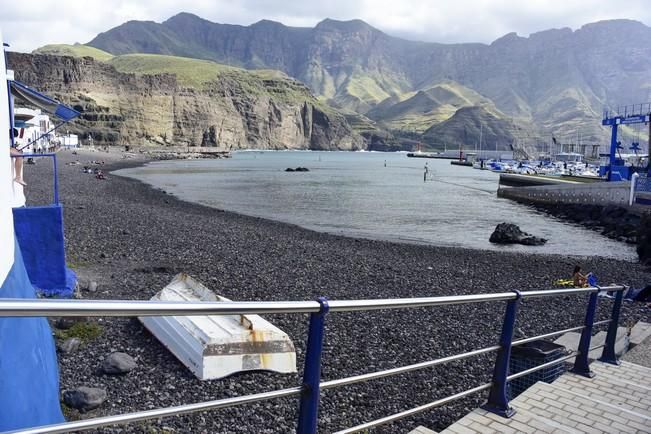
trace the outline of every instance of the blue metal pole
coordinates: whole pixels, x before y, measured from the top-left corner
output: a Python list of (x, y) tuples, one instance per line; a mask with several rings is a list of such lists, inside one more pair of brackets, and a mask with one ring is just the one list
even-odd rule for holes
[[(10, 126), (10, 147), (14, 147), (15, 143), (14, 126), (14, 114), (13, 97), (11, 93), (11, 83), (8, 79), (6, 83), (8, 95), (8, 103)], [(6, 51), (3, 47), (3, 53), (5, 57), (5, 65), (7, 65), (6, 60)]]
[(611, 318), (602, 355), (599, 361), (610, 364), (619, 365), (620, 363), (615, 352), (615, 346), (621, 308), (625, 290), (617, 292), (613, 306)]
[(611, 133), (610, 156), (610, 166), (608, 172), (608, 181), (612, 181), (612, 174), (615, 163), (617, 146), (617, 140), (618, 124), (613, 123), (611, 127)]
[(516, 298), (508, 302), (504, 319), (500, 340), (500, 349), (497, 354), (492, 380), (492, 384), (487, 402), (482, 407), (483, 409), (497, 414), (503, 417), (509, 418), (513, 416), (516, 411), (509, 404), (507, 393), (507, 378), (509, 371), (509, 364), (511, 352), (511, 347), (517, 312), (521, 297), (521, 293), (515, 289)]
[(329, 310), (329, 306), (326, 297), (320, 297), (318, 300), (321, 306), (320, 311), (311, 314), (310, 319), (305, 364), (303, 382), (303, 390), (301, 396), (297, 434), (317, 434), (318, 412), (320, 392), (321, 358), (323, 342), (325, 317)]
[(582, 332), (578, 349), (579, 353), (575, 360), (575, 364), (571, 372), (590, 378), (594, 377), (595, 375), (590, 369), (588, 359), (590, 345), (598, 298), (598, 292), (595, 292), (590, 295), (585, 320), (585, 327)]
[(53, 178), (54, 200), (54, 204), (57, 205), (59, 204), (58, 180), (58, 170), (56, 155), (52, 153), (53, 163)]

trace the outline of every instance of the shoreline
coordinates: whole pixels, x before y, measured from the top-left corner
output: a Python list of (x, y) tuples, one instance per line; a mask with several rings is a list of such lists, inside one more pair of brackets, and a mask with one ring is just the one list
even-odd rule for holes
[[(81, 161), (106, 158), (105, 171), (143, 164), (146, 159), (109, 161), (107, 154), (82, 152), (76, 156), (67, 151), (60, 153), (60, 195), (63, 202), (68, 261), (79, 275), (82, 289), (92, 280), (99, 284), (96, 292), (82, 291), (83, 298), (118, 299), (148, 299), (183, 270), (210, 288), (232, 300), (310, 300), (322, 295), (332, 299), (434, 296), (551, 288), (554, 280), (568, 277), (577, 259), (570, 256), (500, 252), (379, 241), (322, 233), (292, 225), (243, 215), (185, 201), (137, 180), (109, 174), (104, 182), (81, 172), (82, 165), (65, 165), (77, 157)], [(133, 318), (101, 318), (102, 335), (71, 354), (59, 354), (62, 390), (84, 385), (106, 388), (109, 400), (96, 410), (72, 417), (92, 417), (207, 400), (296, 386), (301, 382), (307, 325), (306, 315), (264, 315), (290, 335), (296, 347), (299, 374), (248, 373), (201, 383)], [(496, 344), (504, 310), (504, 303), (328, 315), (321, 377), (326, 380), (401, 366)], [(406, 409), (490, 380), (493, 355), (486, 355), (400, 376), (323, 392), (322, 396), (319, 432), (330, 432)], [(296, 399), (280, 400), (132, 425), (129, 430), (169, 427), (180, 432), (291, 432), (297, 413)], [(523, 303), (518, 323), (518, 338), (582, 324), (586, 303), (578, 298), (563, 297)], [(484, 395), (474, 396), (384, 427), (381, 432), (406, 432), (420, 424), (439, 431), (482, 402)], [(650, 281), (651, 273), (639, 264), (597, 257), (587, 257), (581, 262), (585, 270), (596, 272), (602, 283), (617, 282), (638, 286)], [(97, 367), (110, 351), (124, 351), (135, 357), (139, 367), (125, 376), (97, 375)], [(29, 200), (44, 203), (49, 197), (47, 167), (39, 162), (26, 173)], [(648, 308), (625, 304), (622, 324), (638, 319), (651, 320)], [(610, 300), (600, 301), (599, 320), (609, 315)], [(117, 427), (100, 430), (104, 432), (120, 432)]]
[[(112, 169), (113, 175), (141, 183), (154, 190), (162, 192), (166, 195), (185, 204), (204, 207), (208, 210), (216, 210), (245, 218), (260, 219), (271, 222), (292, 226), (299, 229), (337, 237), (342, 237), (350, 239), (361, 239), (371, 241), (420, 246), (440, 249), (465, 250), (479, 252), (494, 252), (500, 254), (531, 255), (540, 256), (557, 256), (572, 257), (575, 261), (580, 262), (592, 256), (582, 251), (565, 255), (554, 251), (537, 251), (536, 248), (523, 250), (523, 246), (513, 245), (495, 245), (488, 243), (488, 238), (493, 228), (486, 228), (486, 246), (476, 246), (450, 242), (442, 244), (434, 240), (401, 234), (383, 235), (383, 232), (366, 231), (362, 229), (327, 229), (309, 222), (292, 222), (291, 219), (283, 220), (283, 216), (268, 216), (263, 212), (258, 214), (254, 212), (248, 213), (210, 205), (201, 200), (194, 201), (174, 192), (166, 191), (165, 187), (159, 187), (137, 178), (127, 175), (114, 173), (123, 169), (134, 169), (159, 161), (155, 159), (143, 160), (140, 164), (128, 164), (123, 166), (118, 163)], [(622, 251), (614, 255), (599, 255), (604, 258), (632, 263), (637, 263), (637, 255), (630, 241), (625, 243), (612, 237), (600, 233), (598, 237), (603, 236), (611, 241), (613, 245), (621, 243)], [(531, 206), (525, 203), (520, 205), (543, 213), (546, 217), (557, 221), (566, 226), (598, 233), (594, 225), (585, 225), (580, 221), (570, 219), (552, 212)], [(602, 249), (612, 248), (612, 245), (606, 245)], [(294, 149), (287, 152), (298, 152)]]

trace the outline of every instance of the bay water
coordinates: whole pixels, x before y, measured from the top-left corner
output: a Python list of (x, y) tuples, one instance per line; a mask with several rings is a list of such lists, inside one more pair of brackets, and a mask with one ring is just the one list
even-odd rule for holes
[[(229, 211), (295, 224), (310, 229), (346, 236), (478, 249), (584, 256), (596, 255), (627, 260), (636, 260), (635, 250), (632, 246), (606, 238), (597, 232), (558, 219), (529, 207), (496, 196), (499, 174), (449, 164), (449, 160), (410, 158), (404, 153), (287, 151), (240, 151), (228, 159), (174, 160), (152, 162), (142, 167), (120, 170), (115, 173), (134, 178), (166, 191), (182, 199)], [(544, 246), (494, 245), (487, 240), (497, 224), (502, 222), (516, 223), (524, 231), (550, 240)], [(306, 167), (309, 172), (285, 172), (286, 168)], [(424, 183), (424, 167), (427, 162), (429, 178)]]

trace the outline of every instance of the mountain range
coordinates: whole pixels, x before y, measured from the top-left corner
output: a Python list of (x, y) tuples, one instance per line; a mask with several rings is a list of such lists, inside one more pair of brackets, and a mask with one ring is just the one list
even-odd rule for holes
[[(196, 58), (247, 69), (267, 69), (278, 70), (304, 83), (322, 100), (345, 114), (352, 125), (368, 130), (386, 130), (398, 136), (418, 137), (434, 148), (443, 144), (473, 146), (480, 140), (477, 126), (490, 120), (493, 135), (488, 140), (504, 148), (517, 141), (549, 141), (552, 135), (566, 141), (574, 141), (578, 134), (589, 142), (607, 142), (607, 132), (600, 124), (602, 108), (651, 101), (651, 28), (639, 22), (628, 20), (604, 21), (586, 25), (575, 31), (568, 28), (548, 30), (523, 37), (510, 33), (491, 43), (442, 44), (410, 41), (390, 36), (360, 20), (344, 21), (324, 20), (312, 28), (290, 27), (267, 19), (248, 26), (215, 23), (187, 13), (180, 13), (164, 22), (130, 21), (98, 35), (86, 45), (114, 55), (146, 53)], [(455, 133), (446, 132), (453, 125)]]

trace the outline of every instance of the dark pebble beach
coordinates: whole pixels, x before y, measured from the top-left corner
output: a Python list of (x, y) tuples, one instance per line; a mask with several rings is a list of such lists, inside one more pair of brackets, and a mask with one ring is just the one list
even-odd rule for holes
[[(111, 170), (145, 163), (144, 159), (123, 159), (121, 153), (59, 152), (59, 192), (64, 208), (67, 262), (79, 275), (82, 298), (147, 300), (183, 271), (221, 295), (236, 301), (336, 299), (401, 298), (551, 289), (555, 280), (570, 278), (575, 263), (596, 274), (602, 286), (612, 282), (637, 287), (649, 284), (651, 273), (641, 265), (597, 256), (580, 258), (567, 256), (507, 253), (346, 238), (185, 202), (140, 182), (110, 174)], [(106, 388), (108, 399), (98, 408), (85, 413), (65, 409), (70, 419), (96, 417), (245, 395), (297, 386), (301, 384), (309, 316), (302, 314), (264, 316), (294, 339), (299, 374), (285, 375), (267, 372), (242, 373), (222, 380), (200, 381), (187, 369), (134, 318), (92, 318), (101, 328), (101, 335), (82, 344), (78, 351), (59, 355), (61, 391), (83, 386)], [(443, 307), (349, 313), (332, 313), (327, 316), (321, 379), (329, 380), (407, 365), (491, 346), (497, 344), (506, 302), (495, 302)], [(414, 372), (322, 392), (318, 432), (329, 433), (427, 403), (490, 381), (495, 353), (491, 353)], [(295, 431), (299, 399), (292, 397), (206, 412), (104, 428), (99, 432), (288, 433)], [(583, 324), (588, 297), (582, 295), (524, 300), (518, 314), (516, 337), (527, 337)], [(371, 432), (405, 433), (421, 424), (438, 432), (481, 404), (486, 397), (484, 392), (376, 429)], [(42, 204), (51, 201), (51, 168), (46, 159), (39, 159), (36, 166), (26, 166), (29, 203)], [(103, 359), (116, 350), (134, 356), (138, 367), (124, 375), (106, 375), (99, 372)], [(621, 321), (624, 326), (651, 319), (645, 304), (625, 303)], [(103, 161), (104, 181), (81, 171), (89, 160)], [(599, 298), (598, 319), (608, 319), (613, 301)], [(90, 280), (98, 283), (96, 292), (84, 291)]]

